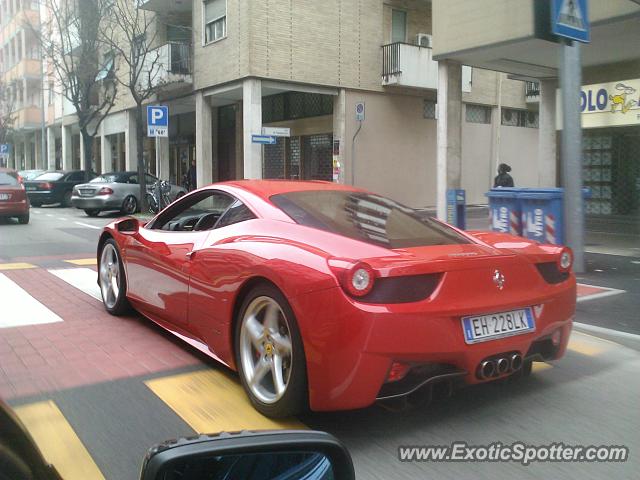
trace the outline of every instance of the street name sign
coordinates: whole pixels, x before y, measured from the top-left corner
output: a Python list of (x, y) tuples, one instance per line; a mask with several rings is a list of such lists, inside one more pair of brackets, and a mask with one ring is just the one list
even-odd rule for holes
[(262, 134), (267, 136), (282, 137), (290, 137), (290, 128), (286, 127), (262, 127)]
[(167, 106), (147, 106), (147, 137), (168, 137), (168, 132), (169, 114)]
[(254, 135), (256, 134), (252, 135), (252, 143), (272, 145), (277, 143), (277, 139), (275, 136), (267, 135)]

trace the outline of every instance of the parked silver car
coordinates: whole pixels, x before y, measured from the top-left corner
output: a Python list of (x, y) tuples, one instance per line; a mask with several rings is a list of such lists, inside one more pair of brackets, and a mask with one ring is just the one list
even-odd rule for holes
[[(96, 216), (102, 211), (119, 211), (127, 216), (139, 211), (140, 204), (138, 174), (135, 170), (126, 172), (115, 172), (103, 174), (95, 178), (88, 183), (77, 185), (72, 192), (71, 202), (74, 207), (84, 210), (87, 215)], [(180, 186), (171, 185), (170, 197), (173, 201), (188, 192)], [(147, 191), (151, 191), (152, 186), (158, 179), (150, 174), (146, 174)]]

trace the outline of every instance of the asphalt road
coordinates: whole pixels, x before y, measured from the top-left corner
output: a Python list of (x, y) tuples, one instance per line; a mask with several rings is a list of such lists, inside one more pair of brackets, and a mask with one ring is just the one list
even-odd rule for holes
[[(574, 479), (638, 479), (640, 438), (640, 416), (638, 412), (640, 351), (575, 331), (566, 357), (552, 364), (537, 364), (531, 377), (514, 382), (482, 385), (457, 391), (452, 397), (415, 410), (392, 412), (377, 406), (354, 412), (316, 413), (283, 423), (256, 417), (239, 388), (236, 376), (138, 317), (116, 319), (103, 313), (98, 301), (56, 279), (48, 298), (44, 286), (34, 287), (31, 278), (43, 278), (68, 258), (93, 257), (100, 228), (115, 216), (90, 218), (75, 209), (34, 208), (30, 225), (0, 223), (0, 263), (31, 262), (33, 269), (3, 272), (61, 316), (64, 322), (51, 325), (47, 332), (54, 332), (57, 324), (73, 328), (60, 336), (76, 334), (83, 339), (98, 338), (78, 345), (82, 358), (41, 343), (23, 327), (29, 348), (61, 354), (64, 368), (82, 373), (73, 387), (48, 379), (37, 393), (20, 394), (16, 387), (10, 400), (45, 451), (71, 479), (105, 478), (117, 480), (136, 479), (147, 447), (169, 438), (201, 432), (250, 428), (281, 428), (287, 426), (325, 430), (339, 437), (351, 451), (359, 479), (496, 479), (561, 478)], [(630, 459), (624, 463), (540, 463), (524, 467), (517, 463), (467, 463), (399, 462), (398, 447), (444, 445), (463, 440), (471, 445), (508, 444), (518, 441), (537, 446), (560, 442), (569, 445), (624, 445), (630, 449)], [(638, 276), (634, 259), (603, 256), (588, 256), (593, 269), (581, 279), (588, 283), (627, 290), (622, 294), (580, 303), (575, 320), (637, 332)], [(10, 329), (0, 329), (0, 373), (17, 385), (22, 374), (38, 378), (42, 366), (26, 357), (14, 368), (2, 356), (28, 349)], [(87, 369), (91, 362), (104, 367), (104, 346), (99, 338), (117, 330), (131, 368), (117, 378), (93, 377)], [(144, 362), (152, 349), (181, 356), (183, 366), (164, 364), (137, 371), (133, 363)], [(76, 442), (66, 457), (50, 445), (69, 440), (56, 437), (68, 430)], [(45, 436), (32, 420), (49, 411), (48, 420), (60, 427)], [(78, 473), (77, 467), (85, 461), (87, 470)], [(12, 311), (0, 302), (0, 312)]]

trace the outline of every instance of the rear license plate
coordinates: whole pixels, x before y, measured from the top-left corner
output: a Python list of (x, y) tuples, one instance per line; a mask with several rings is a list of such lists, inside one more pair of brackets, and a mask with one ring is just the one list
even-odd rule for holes
[(12, 197), (10, 196), (12, 195), (4, 193), (0, 193), (0, 200), (8, 200)]
[(93, 190), (83, 189), (80, 190), (80, 195), (83, 196), (92, 196), (94, 192)]
[(466, 344), (476, 343), (535, 331), (535, 322), (531, 308), (525, 308), (516, 310), (491, 314), (468, 316), (461, 319)]

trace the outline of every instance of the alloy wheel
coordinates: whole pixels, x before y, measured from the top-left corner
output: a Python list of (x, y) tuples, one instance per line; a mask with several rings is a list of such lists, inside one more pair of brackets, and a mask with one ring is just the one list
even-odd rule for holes
[(287, 390), (291, 376), (292, 366), (292, 344), (290, 328), (286, 317), (280, 305), (272, 298), (265, 296), (261, 296), (254, 299), (248, 306), (242, 320), (240, 338), (240, 359), (247, 386), (255, 397), (265, 404), (272, 404), (281, 399)]
[(101, 292), (104, 303), (109, 309), (114, 308), (118, 300), (120, 292), (120, 270), (118, 258), (118, 254), (114, 246), (110, 244), (106, 244), (102, 251), (101, 256), (99, 270), (99, 275)]
[(122, 209), (125, 214), (133, 214), (136, 212), (137, 208), (137, 203), (136, 198), (132, 196), (128, 196), (124, 201), (123, 203), (123, 207)]

